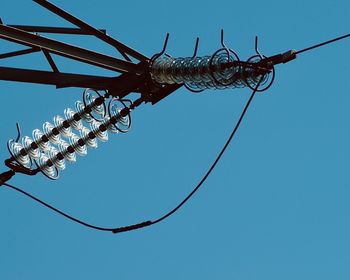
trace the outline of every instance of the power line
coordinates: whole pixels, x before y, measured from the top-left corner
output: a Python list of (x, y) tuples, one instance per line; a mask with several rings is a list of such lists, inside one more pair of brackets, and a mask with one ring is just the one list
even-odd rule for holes
[(62, 216), (79, 224), (86, 227), (101, 231), (110, 231), (114, 233), (119, 233), (124, 232), (131, 231), (156, 224), (168, 218), (180, 209), (200, 188), (209, 176), (214, 169), (228, 147), (236, 133), (260, 85), (262, 78), (261, 78), (249, 98), (242, 112), (231, 133), (223, 147), (214, 161), (206, 173), (200, 181), (196, 186), (178, 205), (168, 212), (159, 218), (153, 221), (148, 220), (140, 223), (121, 227), (113, 228), (102, 227), (93, 225), (76, 218), (66, 213), (36, 197), (30, 194), (19, 188), (14, 186), (7, 183), (2, 184), (30, 198)]
[(335, 38), (318, 44), (305, 48), (296, 52), (295, 54), (298, 54), (306, 52), (316, 48), (318, 48), (325, 45), (335, 42), (339, 40), (346, 39), (344, 38), (350, 37), (350, 34), (346, 34), (346, 35)]

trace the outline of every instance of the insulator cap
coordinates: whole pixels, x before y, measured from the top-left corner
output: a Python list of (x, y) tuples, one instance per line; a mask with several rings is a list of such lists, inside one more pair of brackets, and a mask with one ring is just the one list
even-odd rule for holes
[(52, 133), (55, 135), (59, 135), (61, 133), (59, 131), (56, 127), (52, 129)]

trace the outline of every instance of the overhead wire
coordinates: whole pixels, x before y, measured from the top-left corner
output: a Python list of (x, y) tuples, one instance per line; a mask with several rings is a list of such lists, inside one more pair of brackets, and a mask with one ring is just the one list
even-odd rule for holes
[(55, 212), (67, 218), (84, 226), (98, 230), (103, 231), (111, 231), (114, 229), (110, 228), (105, 228), (93, 225), (85, 222), (73, 217), (74, 216), (69, 215), (62, 211), (58, 209), (29, 193), (17, 187), (7, 183), (3, 183), (3, 185), (8, 187), (18, 192), (23, 194), (28, 197), (39, 203)]
[(350, 33), (327, 41), (311, 46), (300, 50), (295, 52), (295, 54), (298, 54), (306, 52), (316, 48), (318, 48), (325, 45), (332, 43), (336, 41), (344, 39), (348, 37), (350, 37)]
[[(110, 231), (114, 233), (118, 233), (130, 231), (153, 225), (158, 223), (166, 219), (172, 215), (180, 209), (200, 188), (214, 169), (229, 145), (236, 133), (243, 119), (250, 104), (262, 81), (262, 79), (260, 79), (249, 98), (242, 112), (231, 133), (223, 147), (214, 161), (208, 170), (199, 182), (195, 187), (178, 205), (168, 212), (159, 218), (153, 221), (149, 220), (144, 222), (139, 223), (122, 227), (111, 228), (105, 227), (96, 226), (76, 218), (56, 208), (40, 199), (17, 187), (4, 182), (2, 184), (30, 198), (66, 218), (86, 227), (101, 231)], [(340, 40), (350, 37), (350, 33), (345, 35), (305, 48), (295, 52), (295, 54), (300, 54), (334, 42)]]
[(42, 205), (61, 215), (66, 218), (79, 224), (86, 227), (101, 231), (110, 231), (114, 233), (118, 233), (130, 231), (153, 225), (158, 223), (166, 219), (172, 215), (180, 209), (200, 188), (214, 169), (226, 150), (236, 133), (258, 89), (263, 78), (261, 78), (249, 98), (241, 113), (239, 118), (236, 123), (229, 137), (216, 158), (208, 170), (199, 182), (195, 187), (178, 205), (168, 212), (159, 218), (153, 221), (150, 220), (135, 224), (126, 226), (113, 228), (96, 226), (92, 224), (85, 222), (70, 215), (47, 203), (40, 199), (17, 187), (7, 183), (2, 184), (32, 199)]

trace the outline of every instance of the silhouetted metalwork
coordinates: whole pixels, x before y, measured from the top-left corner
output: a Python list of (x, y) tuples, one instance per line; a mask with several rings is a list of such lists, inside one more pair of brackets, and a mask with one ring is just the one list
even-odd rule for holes
[[(107, 35), (105, 30), (96, 29), (49, 2), (45, 0), (33, 0), (37, 3), (76, 26), (78, 28), (70, 28), (0, 24), (0, 38), (26, 46), (24, 50), (0, 54), (0, 59), (23, 55), (42, 51), (53, 71), (44, 71), (6, 67), (0, 67), (0, 79), (4, 80), (55, 85), (57, 88), (72, 87), (81, 87), (108, 91), (111, 96), (118, 98), (123, 98), (132, 92), (140, 93), (144, 101), (155, 104), (184, 85), (190, 90), (197, 91), (208, 88), (223, 88), (248, 86), (253, 88), (260, 76), (265, 76), (262, 84), (271, 85), (275, 73), (273, 67), (278, 61), (264, 58), (256, 48), (257, 55), (245, 62), (241, 61), (236, 53), (225, 45), (222, 31), (221, 42), (221, 48), (211, 56), (197, 57), (198, 40), (193, 58), (173, 58), (165, 54), (166, 42), (161, 53), (157, 54), (150, 59), (144, 55)], [(110, 56), (48, 38), (37, 34), (37, 32), (45, 33), (91, 35), (114, 47), (121, 55), (123, 59)], [(104, 76), (83, 75), (78, 73), (64, 73), (59, 70), (51, 54), (58, 55), (109, 70), (120, 75), (110, 77)]]
[[(90, 103), (77, 103), (76, 110), (66, 108), (65, 119), (59, 116), (54, 117), (54, 125), (47, 122), (43, 125), (43, 132), (37, 129), (33, 131), (33, 139), (27, 136), (19, 142), (19, 134), (16, 140), (9, 140), (8, 147), (11, 157), (5, 162), (8, 167), (16, 172), (34, 175), (40, 171), (49, 178), (54, 179), (58, 178), (59, 170), (65, 169), (65, 161), (74, 162), (76, 153), (83, 155), (86, 153), (86, 146), (93, 147), (97, 145), (96, 139), (105, 140), (106, 136), (106, 130), (111, 130), (127, 116), (122, 116), (119, 121), (119, 113), (114, 109), (113, 114), (110, 104), (118, 102), (128, 109), (123, 101), (129, 93), (134, 92), (142, 94), (137, 104), (148, 102), (155, 104), (179, 88), (184, 85), (191, 91), (199, 92), (208, 88), (222, 89), (247, 86), (253, 89), (261, 79), (260, 86), (256, 91), (266, 90), (273, 82), (275, 73), (274, 65), (295, 58), (294, 52), (290, 52), (277, 59), (267, 59), (260, 54), (256, 40), (256, 54), (245, 62), (241, 61), (236, 53), (225, 45), (223, 30), (221, 34), (221, 47), (212, 56), (197, 57), (198, 43), (197, 39), (193, 56), (186, 58), (173, 58), (165, 52), (170, 34), (167, 35), (162, 51), (154, 55), (151, 59), (107, 35), (105, 30), (96, 29), (49, 2), (45, 0), (33, 0), (37, 3), (76, 26), (78, 28), (67, 28), (40, 26), (10, 25), (0, 24), (0, 38), (26, 46), (23, 50), (0, 54), (0, 59), (24, 55), (36, 52), (42, 52), (49, 64), (52, 71), (47, 71), (5, 67), (0, 67), (0, 79), (4, 80), (54, 85), (58, 88), (71, 87), (79, 87), (88, 88), (83, 95), (85, 101), (92, 91), (96, 94)], [(47, 33), (89, 35), (94, 36), (112, 46), (119, 52), (123, 59), (113, 57), (44, 37), (36, 32)], [(121, 75), (113, 77), (86, 75), (60, 72), (51, 54), (58, 55), (119, 73)], [(102, 117), (98, 119), (89, 117), (91, 113), (102, 108)], [(90, 129), (80, 124), (82, 119), (90, 123)], [(108, 114), (106, 110), (107, 106), (105, 103), (110, 97)], [(103, 96), (96, 97), (101, 93), (97, 91), (104, 91)], [(62, 139), (60, 135), (66, 137), (67, 141)]]
[[(167, 34), (162, 50), (150, 58), (111, 37), (102, 29), (96, 29), (46, 0), (32, 0), (77, 27), (73, 28), (23, 25), (6, 25), (0, 20), (0, 38), (27, 47), (22, 50), (0, 54), (0, 59), (21, 56), (42, 51), (52, 71), (35, 70), (0, 66), (0, 80), (53, 85), (58, 88), (73, 87), (85, 88), (82, 102), (78, 100), (74, 109), (68, 108), (64, 110), (64, 117), (58, 115), (54, 117), (53, 124), (45, 121), (42, 130), (35, 129), (31, 137), (27, 136), (21, 138), (19, 125), (17, 124), (18, 135), (15, 140), (8, 140), (9, 159), (5, 160), (5, 165), (10, 169), (0, 175), (0, 186), (5, 185), (22, 193), (68, 218), (91, 228), (116, 232), (128, 231), (158, 223), (175, 212), (197, 191), (216, 165), (235, 134), (255, 93), (267, 90), (275, 80), (275, 66), (295, 59), (297, 55), (321, 46), (349, 37), (349, 34), (298, 51), (292, 50), (269, 57), (263, 56), (258, 47), (258, 37), (255, 38), (255, 54), (245, 61), (241, 60), (236, 52), (224, 43), (224, 31), (221, 31), (221, 47), (212, 54), (205, 56), (197, 56), (199, 41), (198, 37), (192, 57), (172, 57), (166, 51), (169, 38)], [(159, 219), (119, 228), (104, 228), (91, 225), (70, 216), (25, 192), (7, 183), (16, 173), (35, 175), (40, 172), (50, 179), (57, 179), (60, 171), (65, 169), (67, 162), (76, 162), (76, 154), (85, 155), (88, 147), (97, 148), (97, 140), (108, 141), (108, 131), (114, 133), (126, 133), (131, 125), (131, 111), (143, 103), (155, 104), (183, 86), (195, 93), (208, 89), (220, 89), (248, 87), (252, 90), (252, 94), (229, 138), (219, 155), (203, 178), (190, 194), (177, 206)], [(48, 38), (36, 33), (80, 35), (93, 36), (115, 48), (122, 58), (118, 58)], [(61, 72), (52, 55), (56, 55), (112, 71), (112, 76), (100, 76)], [(140, 97), (134, 101), (126, 99), (130, 93), (139, 93)]]
[[(198, 39), (197, 40), (194, 54), (192, 57), (180, 58), (173, 58), (165, 53), (168, 37), (166, 38), (163, 50), (160, 54), (155, 55), (151, 60), (150, 66), (152, 79), (160, 84), (184, 84), (190, 91), (199, 92), (206, 89), (220, 89), (250, 87), (252, 90), (256, 86), (258, 81), (261, 80), (259, 91), (264, 91), (272, 85), (275, 75), (274, 64), (279, 63), (276, 61), (267, 61), (260, 53), (257, 46), (258, 42), (256, 37), (256, 55), (252, 56), (245, 62), (240, 60), (236, 52), (226, 46), (224, 42), (224, 34), (222, 29), (221, 34), (221, 42), (222, 48), (218, 49), (213, 55), (209, 56), (197, 57)], [(289, 54), (288, 59), (290, 60), (295, 58), (293, 50), (285, 54), (287, 60), (287, 54)]]

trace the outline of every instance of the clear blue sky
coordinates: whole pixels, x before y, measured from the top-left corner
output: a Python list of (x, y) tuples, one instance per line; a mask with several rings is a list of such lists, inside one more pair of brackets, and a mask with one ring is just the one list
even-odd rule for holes
[[(235, 279), (239, 280), (350, 279), (350, 273), (350, 176), (350, 132), (349, 39), (300, 56), (289, 64), (278, 66), (275, 83), (269, 91), (257, 95), (236, 137), (210, 178), (190, 202), (175, 215), (158, 225), (133, 232), (116, 235), (86, 229), (65, 219), (7, 188), (0, 188), (0, 279), (131, 279)], [(133, 113), (133, 129), (126, 135), (110, 135), (110, 139), (66, 169), (59, 180), (51, 181), (40, 175), (34, 177), (16, 176), (11, 182), (78, 217), (103, 226), (119, 226), (157, 218), (178, 203), (193, 187), (203, 175), (225, 141), (249, 95), (249, 90), (207, 91), (197, 96), (181, 89), (157, 105), (144, 105)], [(253, 52), (254, 35), (260, 35), (260, 50), (268, 56), (294, 48), (299, 49), (349, 32), (349, 1), (182, 1), (71, 1), (55, 0), (56, 4), (95, 26), (107, 29), (110, 35), (150, 57), (161, 49), (166, 32), (171, 34), (168, 52), (174, 56), (191, 56), (196, 35), (201, 38), (199, 54), (209, 55), (219, 48), (219, 31), (224, 28), (228, 45), (237, 51), (242, 59), (247, 59)], [(15, 123), (20, 122), (24, 136), (38, 128), (81, 98), (81, 89), (58, 90), (49, 86), (0, 82), (1, 110), (0, 159), (7, 159), (6, 141), (16, 135)], [(4, 23), (11, 24), (70, 26), (32, 1), (1, 0), (1, 14)], [(22, 59), (2, 60), (0, 65), (45, 69), (49, 69), (42, 55), (34, 54)], [(114, 55), (114, 50), (95, 39), (53, 36), (67, 42)], [(58, 58), (58, 67), (66, 72), (103, 73), (85, 65)], [(0, 41), (1, 52), (20, 49), (16, 44)]]

